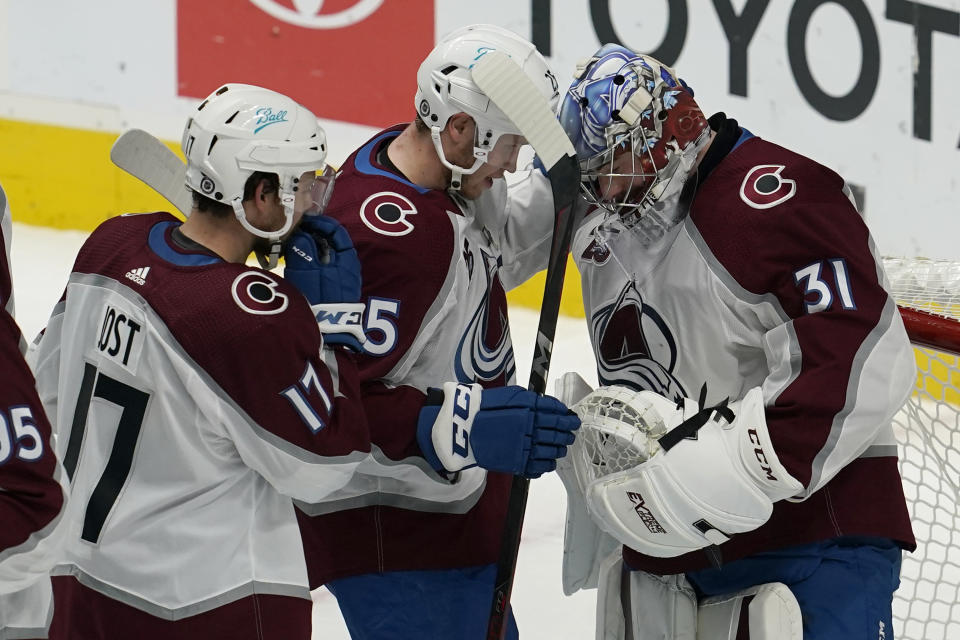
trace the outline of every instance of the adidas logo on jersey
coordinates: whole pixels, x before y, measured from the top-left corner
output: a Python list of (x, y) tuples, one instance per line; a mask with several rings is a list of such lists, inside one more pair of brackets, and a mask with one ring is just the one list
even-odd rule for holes
[(149, 271), (151, 267), (141, 267), (143, 268), (132, 269), (125, 274), (125, 277), (133, 281), (139, 285), (144, 285)]

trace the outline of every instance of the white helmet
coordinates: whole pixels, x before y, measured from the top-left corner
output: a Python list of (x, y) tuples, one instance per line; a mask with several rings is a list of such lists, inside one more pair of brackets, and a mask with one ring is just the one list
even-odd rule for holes
[[(417, 111), (424, 123), (431, 128), (433, 142), (442, 163), (453, 172), (451, 183), (452, 189), (459, 189), (461, 175), (474, 173), (486, 159), (500, 137), (505, 134), (522, 135), (517, 127), (484, 93), (473, 80), (471, 68), (485, 53), (497, 50), (509, 55), (548, 100), (552, 109), (556, 107), (559, 97), (556, 78), (534, 45), (512, 32), (496, 25), (480, 24), (464, 27), (454, 31), (441, 40), (421, 64), (417, 77), (418, 89), (415, 100)], [(461, 112), (471, 115), (477, 125), (473, 154), (476, 159), (472, 167), (465, 169), (452, 164), (445, 158), (440, 141), (440, 134), (450, 117)]]
[[(181, 145), (187, 161), (186, 185), (198, 193), (215, 201), (230, 204), (242, 226), (251, 233), (271, 241), (270, 264), (275, 265), (281, 239), (293, 226), (295, 193), (302, 173), (310, 171), (323, 171), (326, 165), (326, 142), (325, 133), (312, 113), (289, 97), (264, 88), (242, 84), (226, 84), (215, 91), (200, 104), (184, 129)], [(256, 171), (276, 174), (279, 178), (280, 195), (286, 219), (281, 229), (273, 231), (260, 230), (247, 221), (242, 204), (246, 180)]]

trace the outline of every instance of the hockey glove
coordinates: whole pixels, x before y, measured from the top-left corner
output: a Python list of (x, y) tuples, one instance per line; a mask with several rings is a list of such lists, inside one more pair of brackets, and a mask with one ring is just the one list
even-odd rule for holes
[[(765, 523), (771, 515), (774, 502), (802, 493), (803, 485), (789, 473), (779, 460), (767, 429), (762, 393), (758, 387), (750, 390), (741, 401), (702, 409), (696, 401), (684, 399), (679, 404), (649, 391), (634, 393), (624, 400), (626, 422), (636, 422), (635, 429), (658, 437), (650, 459), (634, 467), (599, 477), (586, 486), (587, 508), (600, 527), (628, 546), (644, 554), (657, 557), (671, 557), (727, 541), (733, 534), (751, 531)], [(609, 431), (613, 416), (603, 416), (597, 426)], [(583, 415), (584, 430), (594, 429), (593, 419)]]
[(332, 217), (321, 215), (307, 215), (287, 241), (284, 252), (286, 264), (284, 276), (306, 296), (315, 315), (326, 344), (342, 345), (360, 352), (365, 339), (363, 328), (364, 305), (359, 302), (361, 295), (361, 268), (357, 253), (345, 228)]
[(566, 455), (566, 447), (574, 442), (574, 432), (580, 425), (580, 419), (563, 404), (554, 398), (540, 395), (517, 386), (484, 389), (478, 384), (470, 385), (446, 382), (441, 389), (430, 389), (426, 405), (420, 411), (417, 429), (418, 442), (426, 460), (438, 471), (453, 472), (477, 466), (488, 470), (505, 472), (535, 478), (555, 468), (557, 459)]

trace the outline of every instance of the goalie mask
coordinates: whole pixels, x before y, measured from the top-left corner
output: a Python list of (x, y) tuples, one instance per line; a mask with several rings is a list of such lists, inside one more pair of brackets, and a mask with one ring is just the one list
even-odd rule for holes
[[(556, 108), (559, 97), (556, 79), (542, 56), (531, 43), (508, 30), (494, 25), (473, 25), (456, 30), (441, 40), (422, 63), (417, 74), (418, 90), (414, 101), (420, 118), (430, 129), (434, 146), (441, 162), (452, 172), (451, 190), (459, 190), (463, 175), (473, 174), (485, 162), (502, 168), (506, 167), (510, 158), (498, 158), (498, 155), (514, 155), (508, 148), (502, 154), (497, 142), (506, 134), (521, 136), (520, 130), (484, 93), (473, 80), (471, 68), (485, 54), (494, 50), (503, 52), (519, 65), (524, 73), (547, 99), (552, 109)], [(447, 160), (442, 147), (440, 136), (450, 117), (458, 113), (465, 113), (473, 118), (476, 125), (473, 149), (474, 164), (466, 169)]]
[(632, 227), (647, 214), (660, 218), (659, 225), (669, 228), (681, 220), (685, 212), (675, 212), (683, 185), (695, 169), (697, 156), (710, 139), (710, 128), (692, 93), (676, 76), (673, 70), (651, 57), (639, 54), (619, 45), (606, 44), (591, 58), (578, 66), (576, 77), (564, 96), (559, 116), (562, 125), (576, 148), (580, 160), (584, 192), (587, 200), (613, 212), (625, 226)]
[[(312, 113), (288, 97), (270, 90), (243, 84), (227, 84), (216, 90), (199, 105), (184, 129), (181, 145), (187, 161), (186, 185), (202, 196), (231, 205), (238, 220), (246, 231), (271, 243), (268, 255), (258, 255), (261, 264), (268, 269), (276, 266), (281, 240), (293, 227), (295, 194), (300, 187), (311, 189), (316, 208), (321, 208), (329, 199), (333, 181), (332, 172), (325, 172), (326, 144), (325, 133)], [(285, 221), (279, 230), (258, 229), (248, 221), (242, 205), (245, 185), (249, 177), (256, 171), (276, 174), (279, 179), (279, 197), (283, 206)], [(300, 185), (300, 177), (307, 172), (321, 172), (313, 185)]]

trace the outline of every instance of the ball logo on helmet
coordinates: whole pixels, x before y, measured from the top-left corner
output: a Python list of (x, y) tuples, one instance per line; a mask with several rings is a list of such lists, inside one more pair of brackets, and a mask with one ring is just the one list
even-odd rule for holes
[(257, 117), (255, 124), (254, 133), (257, 133), (266, 127), (274, 124), (278, 124), (283, 122), (287, 122), (287, 110), (280, 110), (274, 113), (271, 107), (265, 107), (257, 110), (255, 114)]
[(279, 283), (265, 273), (257, 271), (248, 271), (236, 277), (232, 284), (231, 291), (234, 300), (243, 311), (256, 315), (272, 315), (282, 313), (288, 306), (288, 296), (278, 291)]
[(336, 29), (359, 23), (377, 11), (383, 5), (383, 0), (359, 0), (348, 8), (334, 13), (322, 14), (321, 10), (325, 0), (293, 0), (293, 8), (287, 7), (285, 2), (278, 0), (250, 0), (251, 3), (273, 17), (301, 27), (317, 29)]
[(784, 202), (792, 197), (796, 192), (796, 181), (781, 176), (781, 172), (785, 169), (785, 165), (759, 165), (750, 169), (743, 181), (740, 190), (740, 198), (751, 207), (760, 210), (771, 208)]
[(406, 218), (417, 214), (417, 209), (409, 199), (395, 192), (378, 192), (368, 197), (362, 204), (360, 210), (360, 216), (363, 223), (369, 228), (379, 234), (390, 236), (403, 236), (409, 234), (415, 226)]

